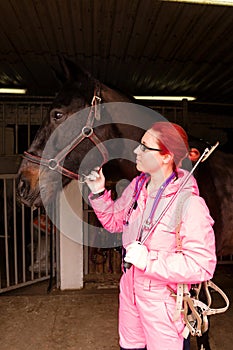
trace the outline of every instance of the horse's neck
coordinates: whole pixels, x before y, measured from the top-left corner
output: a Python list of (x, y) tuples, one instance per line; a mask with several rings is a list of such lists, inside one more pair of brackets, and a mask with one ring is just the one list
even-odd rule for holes
[(119, 91), (114, 90), (103, 84), (101, 84), (101, 96), (102, 98), (104, 103), (113, 102), (132, 102), (129, 97), (125, 96), (125, 95), (118, 92)]

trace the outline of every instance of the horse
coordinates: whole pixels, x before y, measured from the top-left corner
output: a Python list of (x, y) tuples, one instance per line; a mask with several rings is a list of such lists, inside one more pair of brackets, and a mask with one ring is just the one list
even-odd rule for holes
[[(73, 179), (81, 181), (83, 177), (87, 176), (93, 168), (103, 166), (107, 186), (111, 187), (122, 179), (130, 180), (138, 174), (134, 164), (133, 152), (145, 130), (158, 120), (165, 120), (162, 116), (148, 108), (135, 104), (133, 98), (106, 85), (95, 78), (87, 71), (68, 60), (63, 59), (61, 63), (64, 77), (62, 87), (52, 104), (49, 112), (23, 159), (18, 171), (17, 184), (20, 201), (29, 206), (38, 207), (42, 205), (46, 207), (54, 198), (54, 194), (62, 190)], [(217, 255), (223, 255), (232, 254), (233, 250), (232, 220), (230, 206), (232, 206), (232, 182), (231, 178), (232, 156), (216, 150), (207, 161), (200, 166), (196, 173), (201, 195), (205, 198), (215, 222), (215, 228), (217, 248)], [(202, 141), (201, 146), (193, 141), (192, 146), (202, 148), (206, 146)]]

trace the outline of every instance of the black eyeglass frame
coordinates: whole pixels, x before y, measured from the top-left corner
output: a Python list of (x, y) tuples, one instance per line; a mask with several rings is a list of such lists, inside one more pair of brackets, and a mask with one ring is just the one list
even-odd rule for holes
[(161, 152), (162, 150), (161, 149), (153, 148), (149, 147), (142, 143), (140, 143), (139, 146), (142, 151), (145, 152), (146, 150), (155, 151)]

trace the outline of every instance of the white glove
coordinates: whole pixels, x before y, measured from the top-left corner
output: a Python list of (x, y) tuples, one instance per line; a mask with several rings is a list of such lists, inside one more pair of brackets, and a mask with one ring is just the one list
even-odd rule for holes
[(102, 171), (102, 168), (95, 168), (90, 174), (86, 176), (85, 181), (88, 186), (93, 194), (96, 194), (101, 192), (105, 190), (105, 178)]
[(146, 269), (147, 263), (148, 251), (146, 246), (142, 244), (138, 241), (135, 241), (126, 247), (126, 255), (124, 259), (125, 262), (133, 264), (133, 265), (139, 269), (144, 270)]

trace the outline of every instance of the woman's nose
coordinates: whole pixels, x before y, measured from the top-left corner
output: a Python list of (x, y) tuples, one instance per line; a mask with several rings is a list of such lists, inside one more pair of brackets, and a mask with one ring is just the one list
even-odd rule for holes
[(134, 149), (134, 153), (137, 154), (139, 153), (140, 149), (140, 145), (139, 145)]

